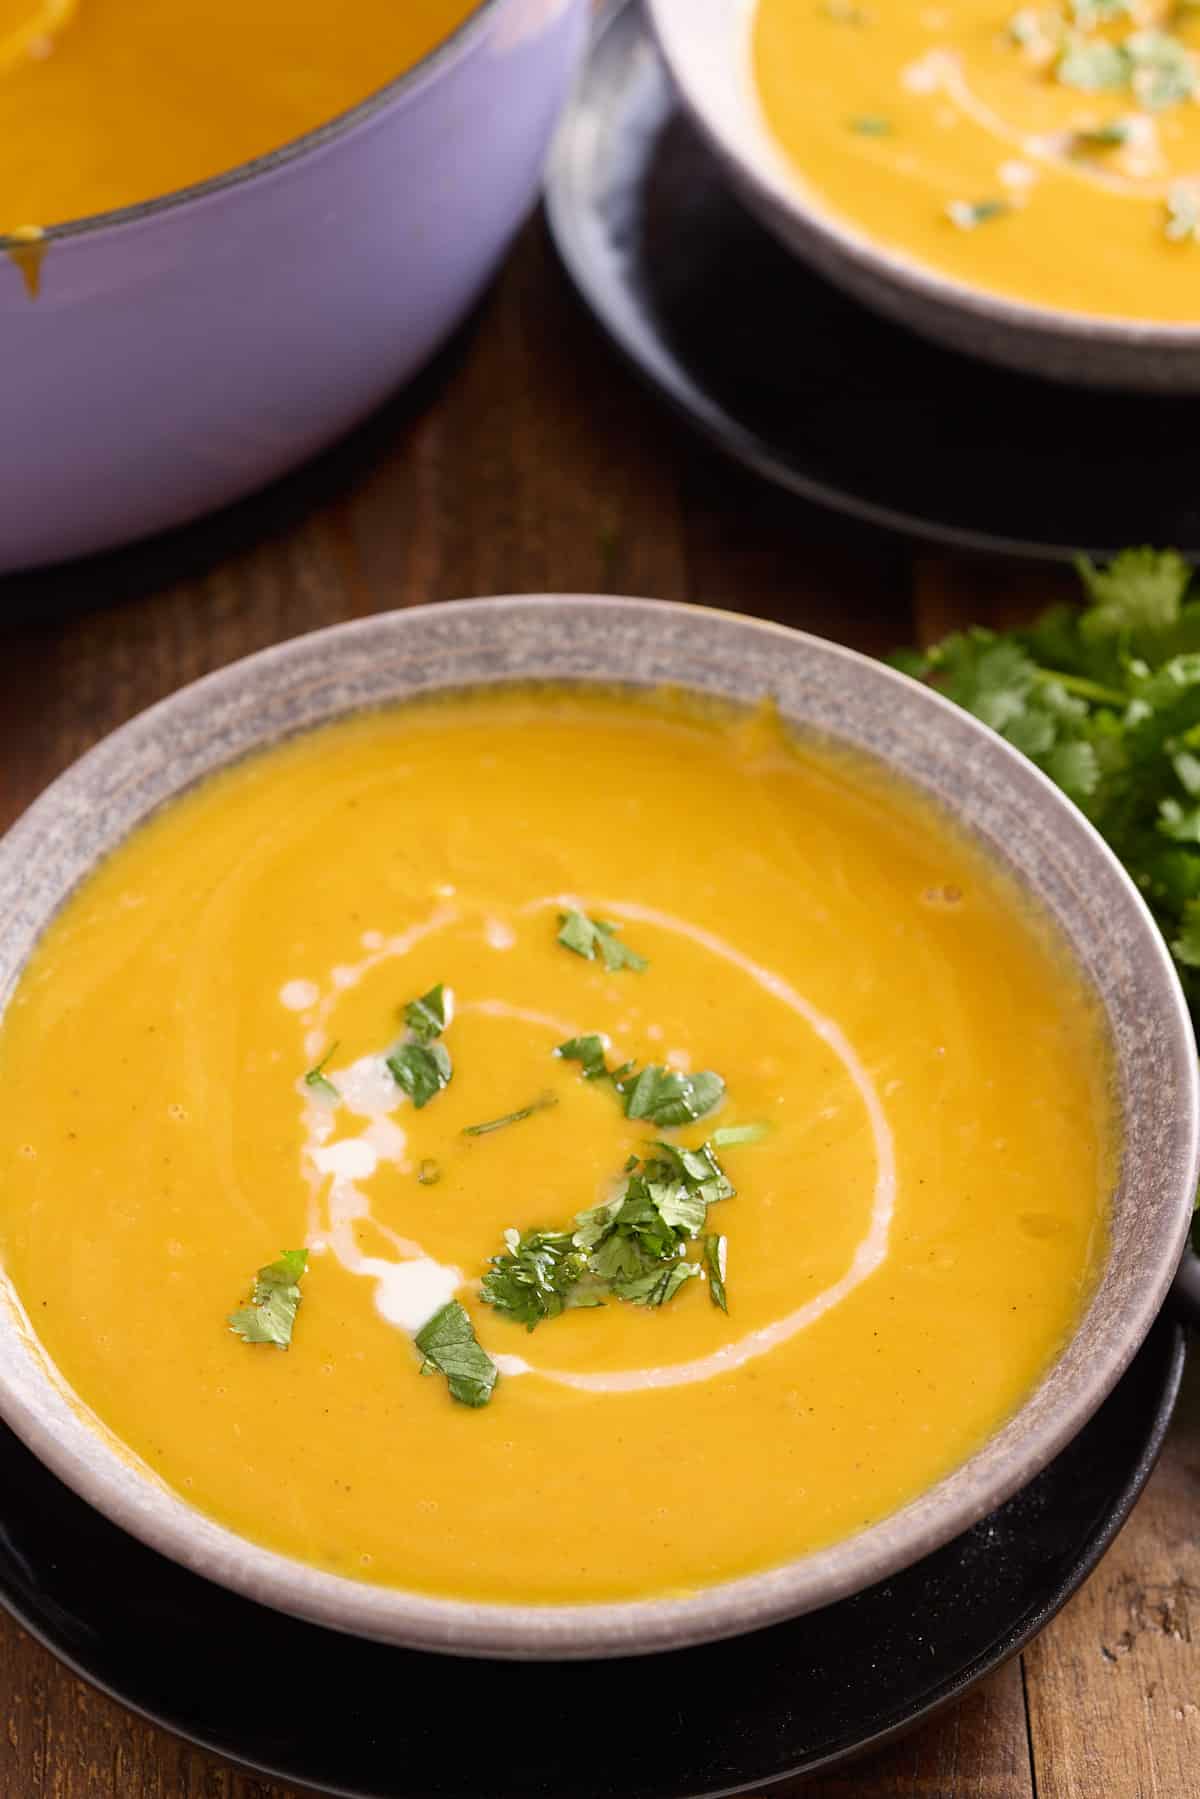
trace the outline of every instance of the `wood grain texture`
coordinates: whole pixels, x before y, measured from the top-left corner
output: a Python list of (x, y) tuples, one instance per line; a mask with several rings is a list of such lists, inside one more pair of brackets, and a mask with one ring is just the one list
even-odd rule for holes
[[(386, 608), (477, 593), (542, 590), (640, 593), (754, 611), (875, 651), (971, 621), (1004, 622), (1064, 592), (1062, 573), (926, 554), (765, 489), (700, 447), (642, 389), (601, 341), (568, 291), (535, 222), (479, 315), (418, 385), (302, 474), (217, 518), (157, 542), (88, 563), (0, 582), (0, 614), (6, 621), (0, 667), (0, 824), (7, 824), (54, 775), (103, 733), (176, 687), (234, 658), (303, 631)], [(1174, 1799), (1200, 1790), (1200, 1715), (1197, 1711), (1200, 1564), (1194, 1521), (1200, 1513), (1200, 1387), (1194, 1381), (1154, 1483), (1113, 1552), (1074, 1603), (1032, 1649), (937, 1718), (881, 1753), (789, 1791), (817, 1799)], [(168, 1736), (82, 1684), (14, 1624), (0, 1617), (0, 1799), (299, 1799), (296, 1790), (252, 1779)]]

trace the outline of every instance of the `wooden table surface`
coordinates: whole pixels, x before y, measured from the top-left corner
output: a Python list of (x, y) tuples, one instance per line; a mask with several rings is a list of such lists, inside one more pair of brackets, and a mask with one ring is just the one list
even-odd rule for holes
[[(1060, 570), (959, 557), (881, 535), (761, 487), (695, 443), (616, 360), (569, 292), (535, 220), (474, 323), (421, 383), (316, 466), (215, 521), (94, 563), (0, 581), (4, 652), (0, 665), (0, 827), (96, 738), (175, 687), (254, 649), (334, 621), (436, 599), (517, 591), (605, 591), (694, 600), (771, 616), (874, 652), (969, 621), (1018, 617), (1072, 587)], [(1200, 1379), (1189, 1381), (1160, 1466), (1126, 1529), (1085, 1588), (1031, 1648), (942, 1715), (881, 1755), (803, 1786), (813, 1799), (1184, 1799), (1200, 1789)], [(140, 1720), (79, 1682), (14, 1624), (0, 1616), (0, 1793), (15, 1799), (289, 1799), (291, 1790), (247, 1777)]]

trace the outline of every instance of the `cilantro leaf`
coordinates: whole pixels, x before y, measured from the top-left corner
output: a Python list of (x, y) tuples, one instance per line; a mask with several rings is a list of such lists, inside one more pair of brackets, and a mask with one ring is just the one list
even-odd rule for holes
[(689, 1239), (694, 1239), (700, 1232), (706, 1219), (707, 1203), (701, 1193), (678, 1181), (650, 1181), (648, 1185), (648, 1196), (663, 1224), (671, 1231)]
[(1121, 49), (1130, 62), (1133, 93), (1139, 104), (1152, 112), (1193, 99), (1196, 90), (1197, 74), (1195, 59), (1181, 40), (1170, 32), (1148, 27), (1127, 36)]
[(571, 1039), (558, 1046), (553, 1052), (556, 1057), (579, 1062), (582, 1066), (583, 1079), (593, 1080), (608, 1075), (605, 1042), (599, 1034), (592, 1033)]
[(726, 1285), (727, 1259), (727, 1237), (710, 1234), (705, 1237), (703, 1251), (711, 1301), (724, 1312), (728, 1313)]
[(613, 1284), (617, 1297), (627, 1302), (650, 1307), (660, 1307), (674, 1297), (686, 1282), (701, 1275), (699, 1264), (680, 1259), (673, 1262), (665, 1269), (650, 1271), (627, 1280), (619, 1280)]
[(322, 1094), (325, 1098), (340, 1102), (341, 1095), (336, 1085), (325, 1076), (324, 1071), (339, 1046), (334, 1042), (316, 1065), (308, 1070), (303, 1078), (306, 1086)]
[(610, 922), (591, 919), (579, 909), (571, 909), (559, 915), (558, 943), (587, 960), (594, 960), (598, 953), (609, 973), (626, 968), (640, 972), (648, 966), (647, 960), (630, 949), (619, 938), (620, 927)]
[(945, 208), (946, 218), (960, 230), (968, 231), (976, 229), (979, 225), (995, 220), (1011, 212), (1012, 208), (1008, 201), (996, 197), (973, 202), (959, 200), (951, 201)]
[(462, 1134), (471, 1137), (488, 1135), (512, 1125), (526, 1120), (539, 1112), (554, 1108), (559, 1102), (556, 1094), (546, 1092), (539, 1095), (530, 1104), (511, 1113), (486, 1122), (463, 1128)]
[(446, 1029), (447, 1019), (444, 983), (438, 983), (423, 996), (408, 1003), (404, 1009), (404, 1019), (409, 1030), (419, 1042), (426, 1043), (439, 1036)]
[(1087, 557), (1079, 556), (1075, 565), (1092, 604), (1078, 623), (1083, 640), (1120, 637), (1139, 653), (1154, 646), (1171, 627), (1176, 625), (1191, 576), (1187, 563), (1174, 551), (1159, 552), (1146, 547), (1124, 551), (1105, 568), (1097, 569)]
[(439, 983), (423, 996), (408, 1003), (403, 1010), (409, 1036), (394, 1047), (385, 1059), (386, 1065), (398, 1085), (417, 1109), (421, 1109), (450, 1083), (453, 1073), (451, 1057), (444, 1045), (435, 1040), (446, 1027), (448, 1015), (444, 983)]
[(283, 1251), (278, 1260), (257, 1270), (250, 1303), (229, 1316), (228, 1322), (232, 1331), (248, 1343), (271, 1344), (286, 1350), (290, 1344), (297, 1311), (301, 1301), (299, 1282), (307, 1269), (308, 1249)]
[(627, 1118), (645, 1120), (666, 1127), (682, 1125), (702, 1117), (716, 1107), (724, 1095), (725, 1085), (722, 1077), (707, 1070), (690, 1076), (661, 1066), (649, 1066), (620, 1085)]
[(419, 1162), (416, 1177), (419, 1184), (428, 1186), (437, 1184), (441, 1178), (441, 1168), (435, 1159), (426, 1157)]
[(1200, 969), (1200, 899), (1190, 899), (1183, 907), (1180, 926), (1170, 945), (1174, 958), (1185, 968)]
[(386, 1057), (386, 1064), (397, 1084), (408, 1095), (416, 1109), (421, 1109), (450, 1083), (453, 1072), (451, 1059), (444, 1045), (439, 1042), (425, 1043), (410, 1041), (399, 1045)]
[(474, 1409), (490, 1402), (498, 1377), (496, 1366), (478, 1343), (470, 1318), (459, 1302), (452, 1300), (442, 1307), (417, 1334), (415, 1342), (423, 1357), (421, 1373), (439, 1372), (447, 1376), (451, 1398)]
[(1116, 118), (1090, 128), (1078, 128), (1071, 133), (1068, 147), (1072, 155), (1084, 155), (1097, 151), (1103, 151), (1122, 146), (1128, 142), (1131, 134), (1131, 128), (1126, 120)]
[(1056, 64), (1055, 75), (1060, 84), (1085, 92), (1116, 91), (1127, 87), (1132, 79), (1133, 65), (1130, 55), (1123, 47), (1106, 40), (1084, 41), (1076, 37), (1071, 39)]
[(1179, 180), (1171, 184), (1166, 196), (1166, 218), (1163, 226), (1164, 234), (1169, 241), (1179, 243), (1200, 241), (1200, 185), (1193, 180)]

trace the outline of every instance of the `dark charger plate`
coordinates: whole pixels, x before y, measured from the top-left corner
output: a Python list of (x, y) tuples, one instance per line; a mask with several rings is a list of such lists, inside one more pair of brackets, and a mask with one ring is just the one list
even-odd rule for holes
[[(542, 1795), (559, 1799), (697, 1799), (752, 1790), (847, 1757), (890, 1737), (959, 1694), (1043, 1627), (1087, 1575), (1118, 1530), (1149, 1475), (1166, 1431), (1184, 1363), (1183, 1330), (1163, 1317), (1109, 1400), (1071, 1446), (1022, 1493), (962, 1537), (895, 1578), (815, 1615), (730, 1642), (639, 1661), (546, 1665), (463, 1661), (379, 1647), (287, 1619), (183, 1571), (107, 1523), (52, 1476), (0, 1427), (0, 1600), (31, 1631), (86, 1679), (164, 1726), (255, 1771), (356, 1799), (501, 1799)], [(653, 1531), (640, 1532), (636, 1497), (613, 1493), (616, 1552), (653, 1554)], [(480, 1495), (480, 1530), (487, 1529), (486, 1495)]]
[(549, 223), (563, 262), (589, 307), (639, 371), (716, 444), (760, 473), (806, 497), (883, 525), (963, 545), (1045, 556), (1148, 542), (1200, 553), (1200, 486), (1196, 440), (1200, 401), (1120, 394), (1060, 386), (1000, 370), (932, 345), (878, 317), (802, 267), (733, 199), (714, 157), (683, 118), (638, 6), (617, 0), (602, 16), (586, 68), (552, 158), (544, 195)]

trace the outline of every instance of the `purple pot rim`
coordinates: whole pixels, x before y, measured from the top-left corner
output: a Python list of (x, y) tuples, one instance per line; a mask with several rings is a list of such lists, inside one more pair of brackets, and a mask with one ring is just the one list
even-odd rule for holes
[[(480, 34), (488, 17), (506, 0), (477, 0), (465, 18), (416, 62), (351, 107), (276, 148), (201, 180), (142, 201), (46, 226), (36, 240), (38, 246), (97, 235), (103, 231), (149, 220), (268, 175), (331, 143), (371, 119), (394, 102), (409, 98), (468, 50)], [(0, 232), (0, 254), (29, 249), (29, 239)]]

